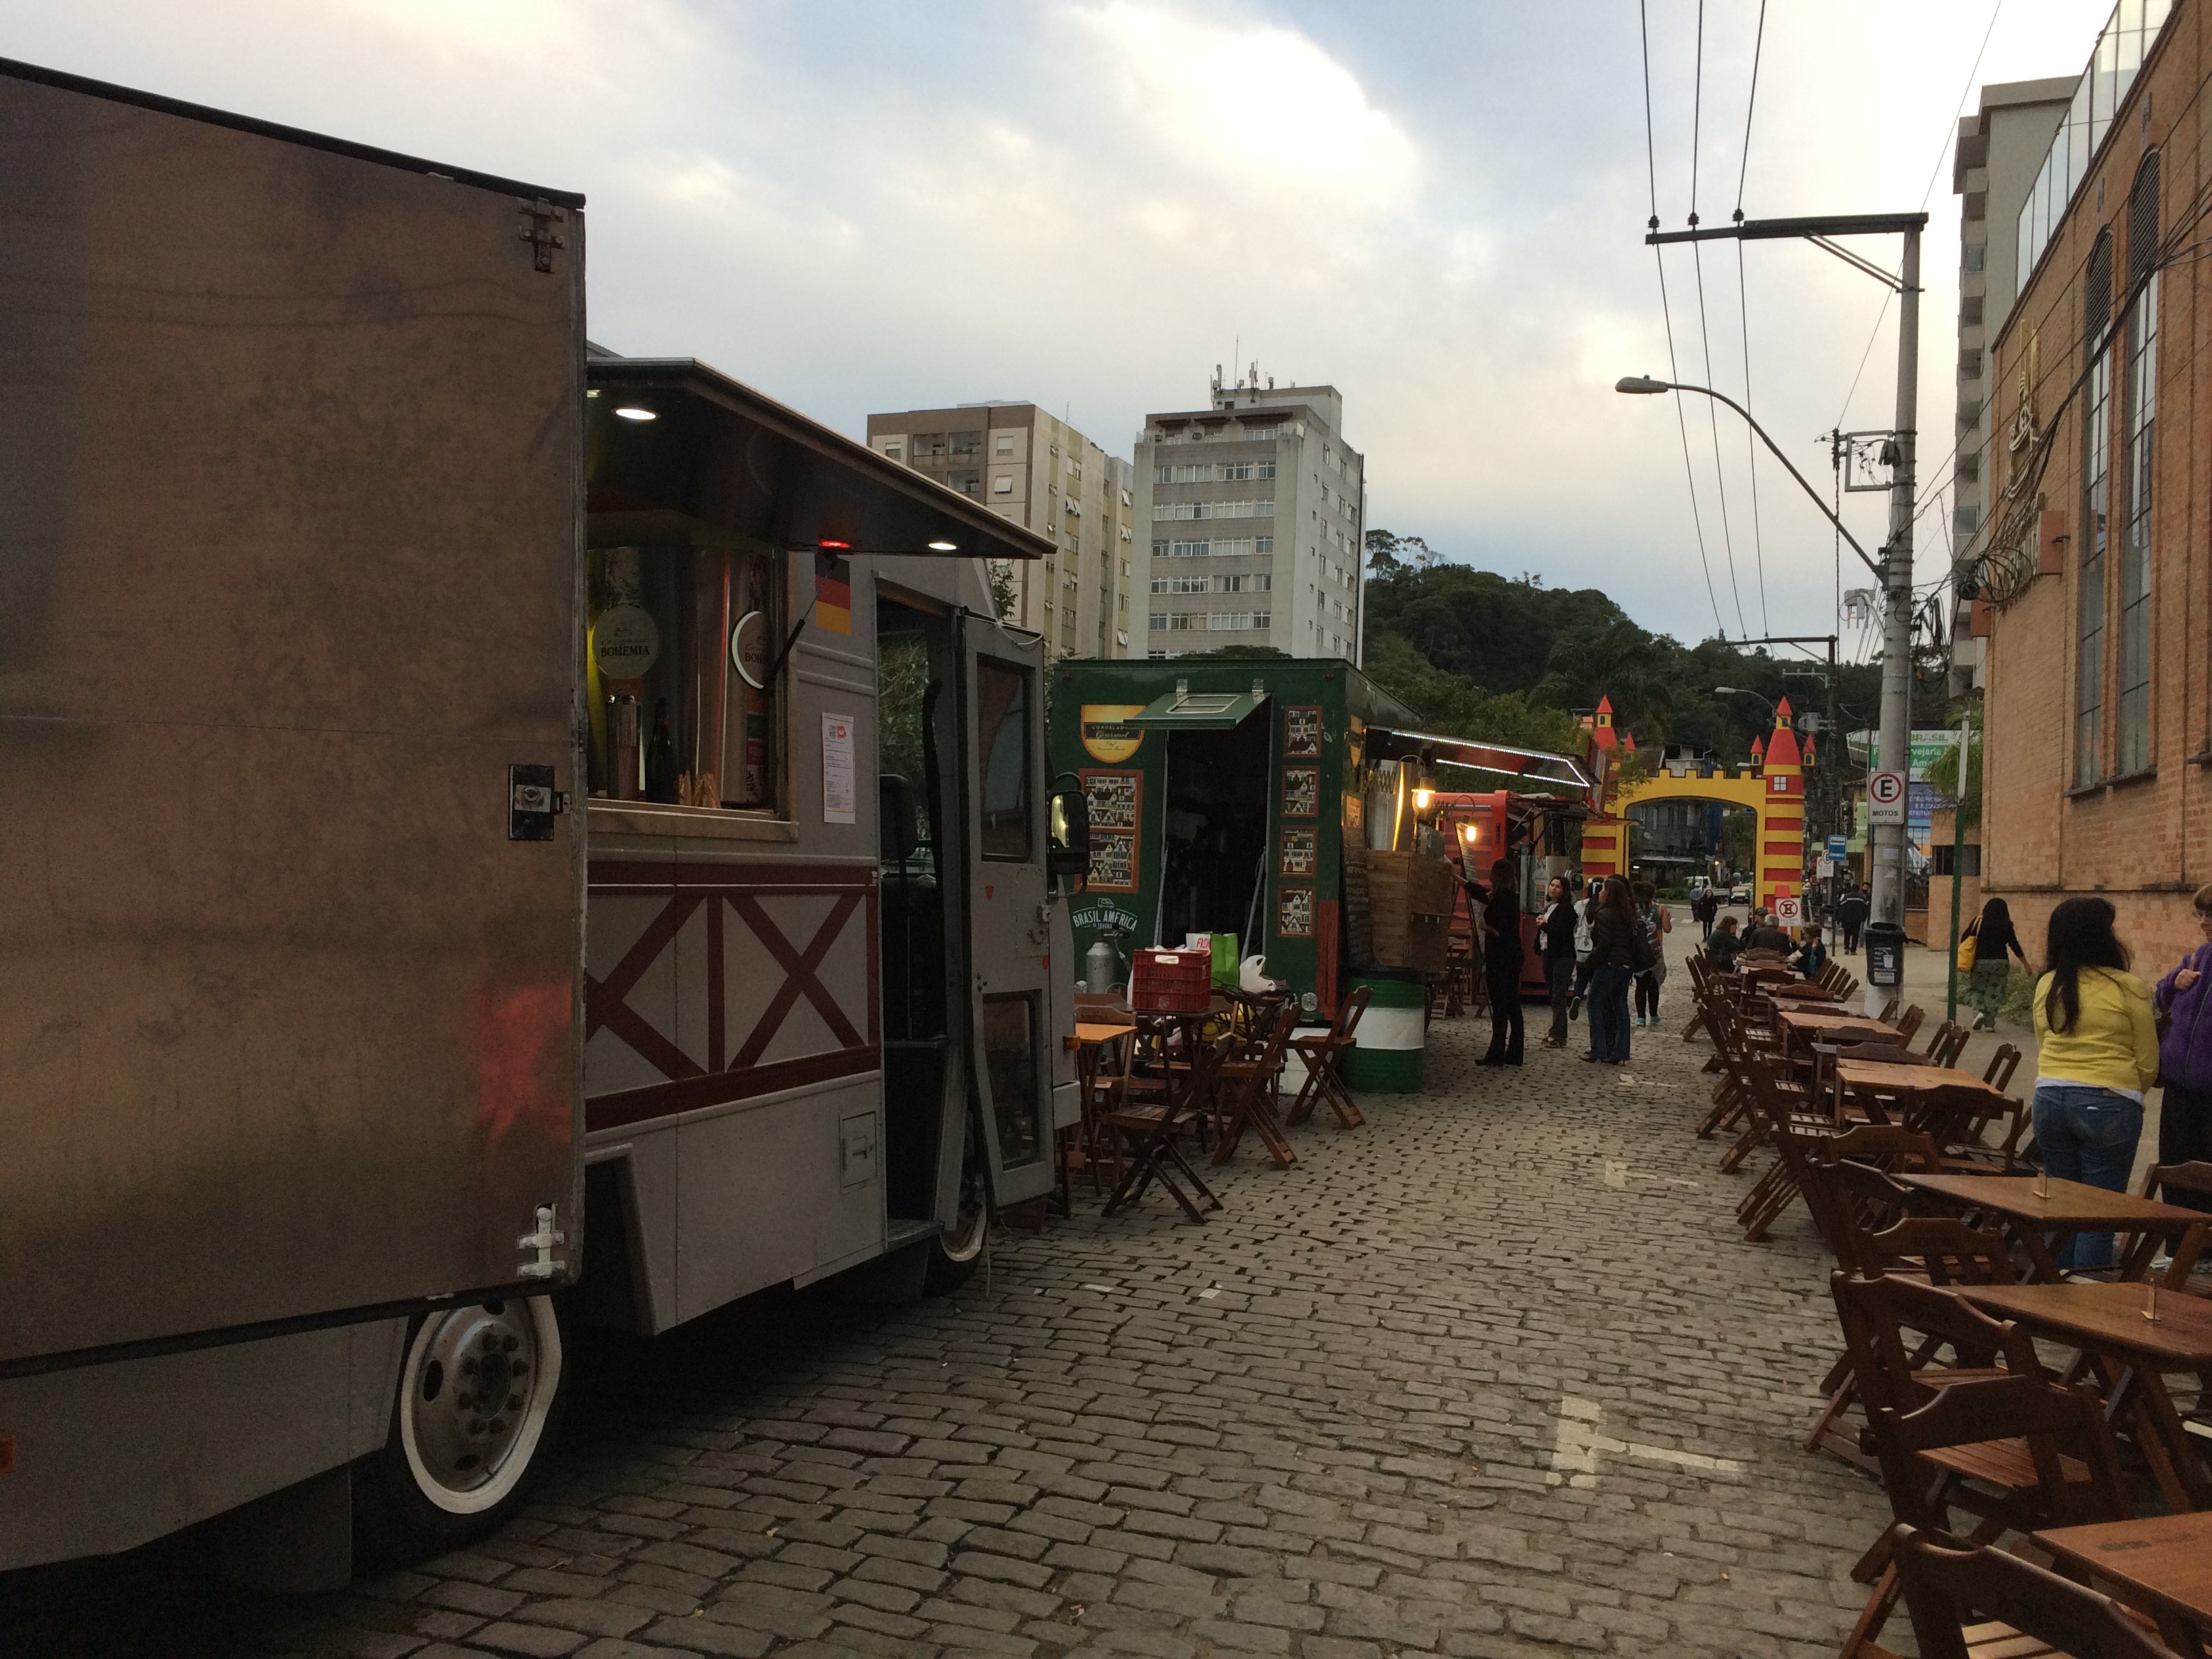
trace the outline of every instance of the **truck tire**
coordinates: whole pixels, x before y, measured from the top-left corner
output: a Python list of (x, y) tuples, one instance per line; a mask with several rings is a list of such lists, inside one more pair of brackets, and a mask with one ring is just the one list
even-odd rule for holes
[(985, 1255), (991, 1220), (988, 1191), (971, 1128), (963, 1172), (958, 1207), (951, 1224), (930, 1243), (928, 1262), (924, 1281), (925, 1296), (950, 1292), (965, 1282)]
[(385, 1447), (362, 1462), (354, 1483), (356, 1554), (380, 1566), (417, 1559), (493, 1531), (520, 1507), (554, 1438), (565, 1399), (562, 1325), (552, 1297), (538, 1296), (453, 1306), (421, 1317), (410, 1331)]

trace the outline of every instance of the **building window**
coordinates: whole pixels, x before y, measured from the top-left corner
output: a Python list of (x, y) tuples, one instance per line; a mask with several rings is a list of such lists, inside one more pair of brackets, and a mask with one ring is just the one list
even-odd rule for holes
[(1251, 626), (1251, 617), (1249, 612), (1216, 612), (1210, 615), (1207, 619), (1208, 631), (1249, 631)]
[(1212, 502), (1155, 502), (1153, 516), (1156, 520), (1209, 520), (1273, 516), (1274, 506), (1273, 500)]
[(1192, 631), (1195, 629), (1200, 618), (1197, 613), (1172, 613), (1167, 617), (1169, 631)]
[(949, 453), (955, 455), (973, 455), (980, 453), (982, 434), (978, 429), (950, 434)]
[(1012, 494), (1014, 482), (1012, 475), (998, 475), (994, 482), (993, 493), (999, 495), (1007, 495)]
[(2115, 772), (2125, 775), (2150, 767), (2150, 549), (2156, 389), (2159, 276), (2156, 268), (2159, 211), (2160, 157), (2155, 151), (2144, 160), (2137, 173), (2128, 209), (2130, 285), (2144, 283), (2128, 317), (2124, 386), (2122, 477), (2124, 517), (2118, 546), (2118, 698)]
[(2083, 390), (2084, 499), (2078, 575), (2074, 783), (2077, 787), (2090, 786), (2100, 779), (2106, 555), (2107, 535), (2110, 357), (2102, 346), (2110, 319), (2112, 270), (2112, 241), (2108, 231), (2097, 241), (2087, 269), (2084, 312), (2084, 352), (2091, 362)]
[(1982, 273), (1984, 268), (1985, 245), (1972, 244), (1965, 246), (1963, 251), (1962, 270), (1968, 274)]
[(902, 454), (902, 447), (896, 442), (888, 442), (884, 445), (882, 452), (886, 458), (896, 461), (901, 460)]
[(1252, 614), (1252, 628), (1256, 630), (1263, 630), (1271, 627), (1271, 613), (1267, 611), (1256, 611)]
[(1151, 615), (1148, 621), (1148, 628), (1150, 631), (1163, 631), (1166, 629), (1169, 618), (1164, 613), (1156, 612)]
[(914, 434), (911, 441), (913, 456), (917, 459), (932, 456), (940, 456), (945, 453), (945, 434), (942, 433)]

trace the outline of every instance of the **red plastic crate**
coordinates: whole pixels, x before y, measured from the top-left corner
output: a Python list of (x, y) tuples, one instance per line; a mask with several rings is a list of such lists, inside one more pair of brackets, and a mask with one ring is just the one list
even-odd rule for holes
[(1211, 1006), (1212, 961), (1210, 949), (1173, 950), (1146, 948), (1134, 952), (1130, 988), (1131, 1008), (1148, 1012), (1203, 1012)]

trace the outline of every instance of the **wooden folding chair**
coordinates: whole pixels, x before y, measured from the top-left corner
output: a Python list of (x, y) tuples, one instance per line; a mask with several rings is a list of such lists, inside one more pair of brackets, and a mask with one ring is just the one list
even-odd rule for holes
[[(1847, 1281), (1837, 1292), (1869, 1410), (1870, 1432), (1894, 1518), (1918, 1528), (1948, 1531), (1954, 1506), (1979, 1518), (1969, 1543), (1988, 1545), (2006, 1533), (2125, 1518), (2130, 1513), (2112, 1433), (2095, 1395), (2049, 1381), (2027, 1334), (2013, 1322), (1991, 1320), (1948, 1291), (1888, 1279)], [(1899, 1587), (1887, 1532), (1853, 1569), (1853, 1577), (1872, 1587), (1865, 1607), (1839, 1657), (1884, 1652), (1873, 1643), (1896, 1603)], [(1961, 1361), (2002, 1358), (2005, 1373), (1930, 1382), (1905, 1366), (1898, 1317), (1952, 1342)]]
[[(1899, 1523), (1887, 1534), (1887, 1553), (1893, 1562), (1922, 1659), (2043, 1659), (2043, 1656), (2063, 1656), (2064, 1659), (2173, 1659), (2174, 1651), (2152, 1638), (2127, 1611), (2106, 1595), (1993, 1547), (1964, 1548), (1943, 1533)], [(1968, 1620), (1974, 1612), (2002, 1614), (2002, 1620)]]
[(1353, 1128), (1364, 1124), (1364, 1115), (1342, 1081), (1342, 1056), (1353, 1044), (1357, 1029), (1372, 996), (1370, 986), (1355, 987), (1341, 1001), (1337, 1015), (1325, 1032), (1306, 1036), (1292, 1036), (1288, 1045), (1304, 1061), (1307, 1073), (1284, 1121), (1293, 1127), (1307, 1121), (1318, 1101), (1326, 1100), (1344, 1128)]
[(1286, 1000), (1274, 1010), (1273, 1018), (1261, 1033), (1257, 1052), (1243, 1057), (1230, 1056), (1218, 1067), (1219, 1086), (1230, 1095), (1212, 1162), (1216, 1166), (1228, 1162), (1248, 1126), (1258, 1134), (1279, 1168), (1289, 1168), (1298, 1160), (1273, 1115), (1283, 1063), (1285, 1048), (1298, 1016), (1295, 1004)]
[(1925, 1011), (1917, 1005), (1911, 1005), (1895, 1022), (1899, 1042), (1906, 1044), (1917, 1033), (1926, 1017)]
[[(1826, 1202), (1814, 1212), (1833, 1215), (1839, 1238), (1832, 1243), (1840, 1267), (1855, 1278), (1871, 1280), (1887, 1275), (1909, 1277), (1938, 1285), (2014, 1283), (2017, 1276), (2004, 1237), (1995, 1230), (1972, 1228), (1952, 1215), (1903, 1215), (1879, 1231), (1869, 1231), (1845, 1211), (1849, 1192), (1844, 1182), (1832, 1181), (1833, 1165), (1820, 1169), (1815, 1186), (1826, 1188)], [(1807, 1450), (1825, 1450), (1871, 1473), (1876, 1468), (1873, 1455), (1861, 1435), (1843, 1427), (1844, 1416), (1859, 1399), (1859, 1387), (1851, 1350), (1848, 1345), (1819, 1385), (1827, 1398), (1803, 1443)], [(1942, 1337), (1923, 1334), (1922, 1341), (1906, 1358), (1907, 1367), (1921, 1380), (1942, 1346)], [(1968, 1373), (1946, 1371), (1942, 1380), (1956, 1380)]]
[(1953, 1066), (1965, 1047), (1968, 1036), (1966, 1027), (1948, 1019), (1937, 1024), (1923, 1054), (1928, 1064), (1938, 1066)]
[[(1221, 1209), (1221, 1202), (1184, 1158), (1177, 1142), (1180, 1134), (1200, 1122), (1220, 1069), (1236, 1045), (1236, 1037), (1225, 1034), (1200, 1047), (1174, 1103), (1140, 1103), (1126, 1094), (1099, 1114), (1099, 1123), (1121, 1139), (1129, 1157), (1128, 1167), (1104, 1205), (1103, 1213), (1109, 1217), (1136, 1201), (1155, 1179), (1168, 1191), (1191, 1221), (1204, 1222), (1200, 1200), (1210, 1209)], [(1176, 1178), (1178, 1172), (1194, 1190), (1187, 1194)]]

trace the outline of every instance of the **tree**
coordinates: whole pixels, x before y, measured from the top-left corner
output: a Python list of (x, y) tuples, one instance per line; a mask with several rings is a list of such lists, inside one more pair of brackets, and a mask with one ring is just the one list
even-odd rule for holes
[(1925, 769), (1924, 781), (1942, 793), (1958, 800), (1959, 823), (1965, 828), (1972, 828), (1980, 822), (1983, 789), (1982, 744), (1983, 708), (1978, 704), (1969, 710), (1966, 773), (1964, 792), (1959, 787), (1959, 747), (1956, 744), (1948, 746)]

